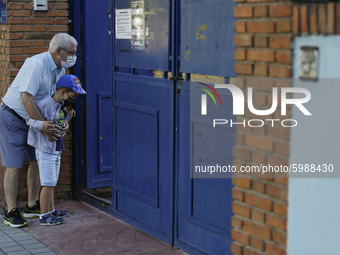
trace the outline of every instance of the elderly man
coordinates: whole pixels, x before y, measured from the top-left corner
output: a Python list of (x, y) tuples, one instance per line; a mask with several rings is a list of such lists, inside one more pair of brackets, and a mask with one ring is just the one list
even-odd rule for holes
[[(33, 119), (45, 121), (44, 117), (35, 104), (45, 97), (54, 94), (56, 81), (65, 74), (65, 69), (74, 65), (76, 61), (77, 41), (71, 36), (65, 33), (55, 34), (50, 43), (49, 51), (31, 57), (26, 60), (7, 92), (2, 101), (0, 109), (0, 149), (2, 165), (6, 168), (4, 180), (4, 189), (7, 206), (7, 210), (4, 220), (4, 224), (14, 227), (22, 227), (28, 225), (27, 221), (23, 219), (19, 211), (16, 207), (16, 203), (18, 186), (18, 177), (24, 161), (29, 161), (29, 166), (27, 175), (28, 197), (28, 203), (23, 214), (26, 218), (40, 216), (40, 207), (38, 199), (40, 186), (39, 177), (39, 172), (35, 156), (35, 149), (27, 144), (27, 136), (29, 128), (24, 121), (29, 117)], [(57, 140), (59, 135), (55, 125), (51, 123), (43, 130), (49, 140)], [(63, 136), (69, 127), (67, 123), (62, 131)]]

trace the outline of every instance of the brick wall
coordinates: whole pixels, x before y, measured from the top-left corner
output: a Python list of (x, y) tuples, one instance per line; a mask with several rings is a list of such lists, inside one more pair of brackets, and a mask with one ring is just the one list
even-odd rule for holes
[(327, 35), (340, 34), (340, 3), (331, 2), (326, 4), (322, 3), (315, 4), (312, 3), (300, 5), (293, 6), (293, 31), (294, 35)]
[[(8, 88), (15, 77), (26, 58), (31, 56), (48, 50), (49, 41), (56, 33), (69, 31), (68, 6), (67, 0), (49, 0), (49, 11), (33, 11), (33, 1), (27, 0), (9, 0), (7, 5), (8, 13), (8, 24), (0, 24), (0, 99), (5, 95)], [(71, 154), (71, 138), (72, 134), (69, 131), (65, 138), (65, 149), (62, 155), (62, 162), (59, 181), (56, 190), (56, 199), (60, 202), (68, 198), (72, 189)], [(26, 162), (20, 173), (19, 180), (18, 201), (19, 207), (25, 206), (27, 199), (27, 195), (26, 176), (28, 164)], [(5, 202), (3, 187), (3, 181), (5, 170), (1, 165), (0, 170), (0, 206), (4, 208)]]
[[(246, 87), (253, 87), (253, 100), (255, 109), (270, 109), (272, 102), (272, 87), (278, 87), (278, 93), (282, 86), (290, 86), (290, 82), (277, 81), (277, 78), (292, 78), (292, 55), (291, 44), (293, 36), (292, 27), (292, 20), (293, 8), (291, 2), (276, 0), (234, 0), (238, 3), (233, 12), (237, 19), (234, 25), (236, 33), (234, 37), (234, 45), (237, 46), (234, 53), (235, 62), (234, 66), (237, 77), (237, 84), (243, 91), (244, 95), (247, 95)], [(238, 178), (233, 178), (233, 198), (232, 237), (234, 241), (231, 249), (234, 254), (243, 255), (272, 254), (278, 255), (285, 254), (287, 230), (287, 178)], [(272, 128), (268, 122), (264, 127), (260, 128), (243, 127), (238, 125), (236, 135), (237, 144), (232, 152), (235, 158), (234, 164), (238, 167), (242, 165), (281, 165), (288, 165), (289, 147), (289, 130), (277, 124)], [(255, 116), (248, 110), (245, 115), (236, 120), (241, 122), (245, 119), (283, 119), (279, 110), (275, 113), (265, 116)], [(284, 119), (290, 119), (288, 114)]]

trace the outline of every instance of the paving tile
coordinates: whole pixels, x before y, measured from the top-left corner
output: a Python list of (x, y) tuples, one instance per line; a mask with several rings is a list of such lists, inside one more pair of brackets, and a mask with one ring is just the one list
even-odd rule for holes
[(7, 255), (32, 255), (32, 253), (28, 251), (24, 250), (26, 251), (12, 252), (7, 253)]
[(25, 251), (25, 250), (22, 246), (18, 245), (14, 247), (5, 247), (1, 249), (6, 253), (10, 252), (14, 252)]
[(30, 252), (34, 254), (44, 254), (48, 252), (52, 252), (50, 251), (52, 250), (47, 247), (43, 248), (35, 249), (29, 249)]
[(39, 242), (39, 243), (32, 244), (28, 244), (24, 246), (27, 250), (37, 249), (41, 248), (45, 248), (46, 246), (43, 244)]

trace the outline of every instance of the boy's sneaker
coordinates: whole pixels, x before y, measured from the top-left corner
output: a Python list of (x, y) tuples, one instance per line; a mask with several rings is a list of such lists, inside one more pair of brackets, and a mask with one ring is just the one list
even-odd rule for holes
[(59, 210), (55, 208), (55, 209), (52, 213), (53, 216), (60, 218), (65, 218), (69, 216), (69, 212), (67, 211), (59, 211)]
[(4, 219), (4, 224), (15, 228), (23, 227), (28, 225), (28, 222), (24, 219), (22, 217), (18, 209), (16, 207), (9, 212), (5, 214)]
[(33, 207), (29, 207), (27, 203), (23, 214), (23, 216), (26, 218), (30, 218), (39, 217), (41, 213), (40, 208), (40, 204), (39, 200), (37, 200), (35, 205)]
[(49, 226), (62, 224), (64, 221), (64, 219), (60, 218), (56, 218), (55, 216), (51, 214), (46, 214), (48, 215), (41, 216), (40, 221), (40, 225), (47, 225)]

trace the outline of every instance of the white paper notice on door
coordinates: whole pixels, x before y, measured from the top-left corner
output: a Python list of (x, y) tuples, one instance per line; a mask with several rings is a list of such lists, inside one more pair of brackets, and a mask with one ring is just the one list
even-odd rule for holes
[(131, 30), (131, 9), (117, 9), (116, 12), (116, 39), (132, 39)]

